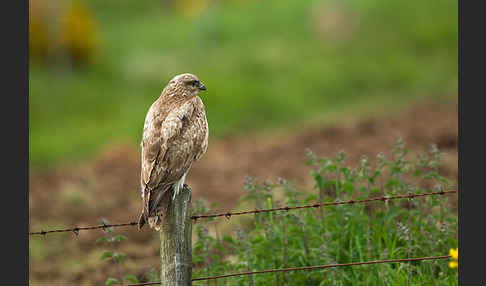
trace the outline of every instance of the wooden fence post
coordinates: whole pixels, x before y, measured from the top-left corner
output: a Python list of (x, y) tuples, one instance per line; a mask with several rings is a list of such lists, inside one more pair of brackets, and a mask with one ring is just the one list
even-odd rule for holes
[(169, 206), (165, 217), (159, 230), (161, 247), (160, 246), (161, 266), (161, 285), (166, 286), (186, 286), (191, 285), (192, 275), (192, 234), (191, 205), (192, 191), (189, 186), (185, 185)]

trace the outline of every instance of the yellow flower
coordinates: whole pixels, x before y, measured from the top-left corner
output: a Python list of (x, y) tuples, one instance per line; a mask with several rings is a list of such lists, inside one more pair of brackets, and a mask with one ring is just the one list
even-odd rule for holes
[(453, 259), (458, 260), (458, 250), (457, 248), (455, 249), (450, 249), (449, 253), (450, 257), (451, 255)]
[(74, 0), (71, 6), (63, 16), (61, 22), (59, 43), (69, 54), (72, 60), (79, 63), (87, 61), (90, 61), (98, 45), (97, 29), (96, 24), (89, 10), (78, 0)]
[(458, 266), (458, 248), (454, 249), (451, 248), (449, 252), (449, 255), (455, 260), (449, 262), (449, 267), (452, 268), (457, 268)]

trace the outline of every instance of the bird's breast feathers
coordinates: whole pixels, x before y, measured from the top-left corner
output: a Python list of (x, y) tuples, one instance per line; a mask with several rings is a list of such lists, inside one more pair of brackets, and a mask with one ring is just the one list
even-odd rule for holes
[(166, 106), (157, 104), (153, 104), (148, 113), (145, 122), (142, 143), (142, 188), (148, 187), (152, 188), (162, 183), (170, 183), (179, 179), (188, 171), (194, 160), (200, 159), (207, 149), (208, 139), (208, 126), (203, 104), (201, 99), (197, 95), (177, 106)]

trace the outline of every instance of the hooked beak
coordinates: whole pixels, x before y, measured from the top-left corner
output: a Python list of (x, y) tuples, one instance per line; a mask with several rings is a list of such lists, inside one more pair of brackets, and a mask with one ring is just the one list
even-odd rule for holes
[(204, 91), (206, 91), (207, 90), (204, 84), (201, 83), (199, 87), (199, 90)]

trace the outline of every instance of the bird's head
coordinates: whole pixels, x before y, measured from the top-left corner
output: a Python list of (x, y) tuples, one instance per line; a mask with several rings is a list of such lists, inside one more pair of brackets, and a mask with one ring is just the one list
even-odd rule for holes
[(188, 73), (184, 73), (176, 76), (170, 80), (169, 85), (170, 86), (179, 91), (185, 96), (193, 96), (198, 95), (199, 91), (206, 91), (205, 85), (200, 81), (198, 77), (192, 74)]

